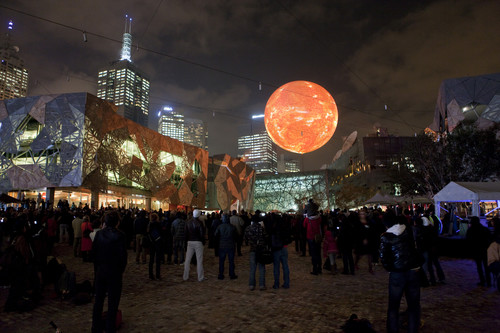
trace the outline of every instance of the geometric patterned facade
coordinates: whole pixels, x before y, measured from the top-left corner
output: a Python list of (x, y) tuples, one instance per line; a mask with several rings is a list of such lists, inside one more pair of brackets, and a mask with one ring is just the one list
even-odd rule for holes
[(85, 187), (93, 190), (104, 191), (109, 184), (148, 192), (159, 201), (171, 204), (203, 207), (205, 203), (207, 184), (208, 162), (208, 152), (204, 150), (159, 134), (117, 114), (116, 106), (87, 93), (71, 93), (73, 94), (48, 95), (0, 101), (0, 192), (16, 190), (36, 189), (44, 187)]
[(225, 211), (229, 211), (233, 209), (239, 210), (244, 209), (250, 212), (253, 208), (253, 197), (255, 182), (255, 171), (249, 166), (238, 158), (234, 158), (226, 154), (214, 156), (210, 158), (209, 173), (210, 180), (209, 185), (208, 207), (214, 209), (220, 209)]
[(312, 199), (319, 205), (320, 209), (327, 210), (331, 209), (334, 201), (334, 195), (333, 190), (330, 184), (333, 178), (333, 172), (328, 170), (318, 170), (318, 171), (278, 174), (263, 174), (257, 175), (255, 182), (254, 208), (265, 212), (276, 210), (283, 212), (292, 211), (301, 212), (308, 200)]
[(485, 129), (496, 123), (500, 123), (500, 73), (495, 73), (476, 76), (456, 78), (444, 80), (441, 84), (438, 95), (433, 122), (429, 127), (430, 130), (440, 133), (445, 132), (452, 132), (455, 127), (461, 122), (466, 121), (473, 124), (480, 129)]

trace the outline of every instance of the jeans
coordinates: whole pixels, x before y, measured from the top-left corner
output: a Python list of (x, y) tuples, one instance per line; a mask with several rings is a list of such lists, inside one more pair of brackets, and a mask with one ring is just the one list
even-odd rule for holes
[(183, 240), (174, 240), (174, 246), (173, 250), (174, 258), (174, 263), (177, 264), (182, 263), (184, 262), (185, 246), (185, 241)]
[(82, 238), (80, 237), (76, 237), (74, 238), (73, 247), (74, 257), (79, 257), (81, 253), (81, 242)]
[(390, 272), (389, 279), (389, 300), (387, 316), (387, 333), (395, 333), (399, 332), (399, 313), (400, 305), (403, 294), (404, 294), (407, 302), (408, 324), (408, 333), (417, 333), (420, 325), (420, 293), (419, 274), (417, 270), (412, 270), (404, 272)]
[(342, 250), (343, 270), (343, 274), (350, 274), (354, 275), (355, 273), (354, 261), (352, 251), (352, 249), (348, 248), (350, 249), (346, 249)]
[(223, 278), (224, 276), (224, 267), (226, 256), (228, 257), (229, 265), (229, 276), (231, 277), (235, 277), (235, 263), (234, 265), (235, 249), (233, 248), (220, 248), (219, 251), (219, 278)]
[(115, 322), (116, 324), (116, 315), (118, 310), (122, 288), (122, 274), (115, 272), (107, 272), (98, 268), (95, 278), (95, 300), (92, 317), (92, 332), (102, 332), (104, 327), (102, 327), (102, 316), (104, 300), (107, 292), (108, 298), (108, 311), (105, 326), (106, 332), (112, 333), (116, 331)]
[(140, 234), (136, 234), (136, 262), (138, 263), (140, 258), (141, 259), (144, 264), (146, 261), (146, 252), (144, 248), (142, 246), (142, 242), (144, 235)]
[(445, 280), (445, 276), (440, 264), (439, 261), (437, 254), (430, 252), (429, 253), (429, 258), (428, 267), (430, 278), (430, 280), (431, 284), (435, 284), (436, 280), (434, 272), (434, 267), (435, 265), (437, 275), (440, 282), (444, 281)]
[(153, 272), (153, 268), (155, 262), (156, 264), (156, 268), (155, 272), (156, 274), (156, 278), (161, 278), (161, 260), (163, 257), (163, 251), (161, 241), (158, 241), (151, 245), (150, 250), (149, 271), (149, 277), (152, 278), (154, 277)]
[(309, 247), (309, 255), (310, 253), (313, 269), (312, 273), (321, 273), (322, 271), (321, 249), (321, 243), (317, 243), (315, 240), (311, 240), (307, 240)]
[(280, 280), (280, 262), (283, 269), (283, 278), (284, 282), (283, 284), (283, 288), (289, 288), (290, 284), (289, 272), (288, 257), (288, 251), (286, 246), (281, 249), (273, 252), (274, 261), (273, 264), (274, 284), (273, 288), (279, 288)]
[(60, 236), (59, 243), (63, 243), (68, 241), (69, 237), (69, 232), (68, 225), (66, 224), (60, 224), (59, 228), (60, 232)]
[(256, 273), (256, 268), (258, 264), (259, 270), (259, 286), (261, 287), (265, 287), (265, 275), (266, 271), (265, 269), (265, 265), (256, 262), (256, 252), (254, 251), (249, 253), (250, 265), (249, 282), (249, 286), (251, 287), (255, 287), (256, 285), (256, 281), (255, 277)]
[[(483, 285), (491, 286), (491, 275), (487, 262), (487, 254), (485, 251), (483, 254), (478, 256), (474, 256), (474, 259), (479, 277), (481, 285), (485, 286)], [(484, 266), (484, 271), (483, 269)]]
[(196, 254), (197, 266), (197, 271), (198, 281), (204, 281), (203, 254), (204, 246), (201, 241), (187, 241), (187, 251), (185, 260), (184, 265), (184, 270), (183, 279), (184, 281), (188, 280), (189, 276), (191, 260), (193, 255)]

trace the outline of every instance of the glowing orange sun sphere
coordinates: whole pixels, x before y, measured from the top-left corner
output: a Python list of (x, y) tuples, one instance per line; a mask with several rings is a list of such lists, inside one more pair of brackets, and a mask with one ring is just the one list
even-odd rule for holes
[(268, 101), (265, 108), (265, 124), (267, 132), (273, 141), (282, 148), (288, 151), (301, 154), (307, 153), (315, 150), (321, 147), (328, 142), (333, 135), (336, 129), (338, 120), (338, 112), (336, 104), (332, 96), (324, 88), (317, 84), (306, 81), (294, 81), (286, 84), (277, 89), (271, 96)]

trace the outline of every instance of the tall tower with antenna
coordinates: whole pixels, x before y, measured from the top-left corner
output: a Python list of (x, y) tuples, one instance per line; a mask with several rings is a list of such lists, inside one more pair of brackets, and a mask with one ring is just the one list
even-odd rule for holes
[(132, 61), (131, 53), (132, 45), (132, 36), (131, 32), (132, 18), (126, 15), (125, 20), (125, 27), (123, 35), (120, 59), (111, 63), (108, 67), (101, 69), (98, 74), (98, 85), (97, 96), (102, 99), (112, 102), (119, 107), (117, 113), (148, 128), (150, 80), (137, 68)]
[(28, 71), (24, 65), (24, 61), (19, 56), (19, 47), (12, 44), (12, 33), (14, 29), (14, 24), (12, 20), (9, 20), (7, 32), (0, 44), (0, 100), (27, 97), (28, 79)]

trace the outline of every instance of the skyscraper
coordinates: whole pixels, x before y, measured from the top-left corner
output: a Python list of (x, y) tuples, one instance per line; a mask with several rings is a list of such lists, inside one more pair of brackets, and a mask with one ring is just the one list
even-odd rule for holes
[(163, 135), (167, 136), (203, 149), (208, 150), (207, 140), (208, 138), (208, 132), (206, 123), (199, 119), (185, 118), (183, 114), (177, 112), (170, 107), (165, 107), (160, 111), (158, 113), (159, 118), (158, 125), (158, 132)]
[(184, 142), (206, 150), (208, 150), (208, 143), (207, 145), (208, 137), (208, 132), (206, 123), (202, 120), (189, 118), (185, 118), (184, 125)]
[(255, 170), (256, 174), (269, 173), (277, 173), (277, 153), (274, 144), (268, 134), (263, 124), (251, 124), (250, 128), (247, 126), (241, 126), (239, 129), (239, 133), (247, 133), (238, 138), (238, 157), (242, 158), (243, 161)]
[(27, 93), (28, 79), (28, 71), (24, 66), (24, 62), (19, 56), (19, 47), (12, 44), (11, 35), (13, 28), (13, 22), (10, 20), (8, 27), (8, 31), (1, 43), (0, 48), (0, 100), (26, 97)]
[(118, 108), (118, 114), (119, 114), (144, 126), (148, 126), (149, 95), (150, 87), (150, 80), (132, 63), (131, 56), (131, 46), (132, 42), (131, 27), (132, 19), (126, 16), (125, 27), (125, 31), (123, 35), (123, 42), (120, 60), (111, 63), (110, 66), (99, 71), (97, 96), (102, 99), (113, 102)]
[(184, 141), (184, 115), (180, 114), (175, 111), (170, 107), (165, 107), (157, 114), (159, 115), (158, 132), (163, 135), (168, 136), (175, 139), (180, 141)]

